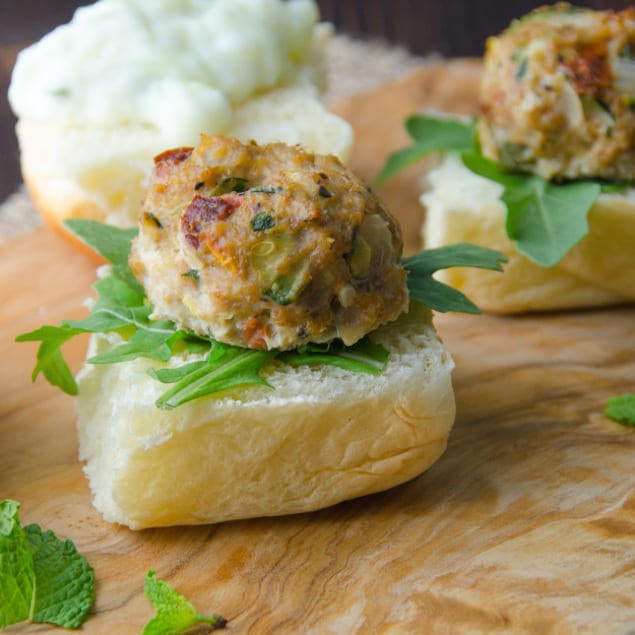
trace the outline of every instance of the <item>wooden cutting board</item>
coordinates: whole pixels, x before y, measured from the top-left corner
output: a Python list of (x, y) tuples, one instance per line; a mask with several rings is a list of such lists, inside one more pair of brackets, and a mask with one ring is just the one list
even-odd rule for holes
[[(635, 433), (607, 419), (602, 412), (608, 397), (635, 390), (635, 308), (515, 317), (440, 315), (435, 322), (457, 364), (454, 379), (459, 414), (445, 455), (424, 475), (395, 489), (313, 513), (287, 517), (135, 532), (105, 523), (91, 505), (90, 492), (78, 461), (72, 399), (41, 381), (29, 383), (36, 346), (12, 342), (17, 333), (84, 314), (80, 304), (94, 278), (94, 264), (44, 228), (0, 246), (0, 497), (20, 500), (23, 523), (36, 522), (73, 541), (96, 569), (97, 602), (84, 630), (89, 633), (139, 633), (153, 612), (143, 593), (144, 574), (152, 567), (203, 611), (218, 611), (230, 620), (229, 633), (396, 633), (632, 634), (635, 626)], [(359, 137), (351, 163), (370, 181), (389, 152), (405, 143), (402, 119), (424, 105), (471, 113), (480, 66), (473, 61), (429, 64), (402, 81), (334, 107), (352, 121)], [(402, 223), (408, 251), (419, 247), (419, 166), (380, 190)], [(70, 343), (67, 353), (75, 370), (81, 365), (86, 340)], [(21, 632), (60, 632), (50, 628), (26, 626)]]

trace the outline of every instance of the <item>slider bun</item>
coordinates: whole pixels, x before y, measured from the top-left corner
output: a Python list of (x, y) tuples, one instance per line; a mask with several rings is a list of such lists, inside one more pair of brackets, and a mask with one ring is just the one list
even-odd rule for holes
[[(204, 398), (170, 410), (158, 410), (153, 402), (166, 387), (148, 376), (145, 369), (159, 363), (142, 360), (110, 365), (86, 365), (79, 375), (78, 418), (80, 452), (94, 497), (94, 504), (107, 520), (134, 528), (211, 523), (242, 518), (281, 515), (319, 509), (345, 500), (383, 490), (416, 477), (442, 455), (456, 413), (451, 378), (453, 363), (432, 327), (430, 311), (413, 303), (409, 313), (371, 335), (391, 352), (387, 368), (378, 376), (354, 373), (328, 366), (292, 367), (273, 362), (264, 374), (275, 390), (260, 386), (247, 387), (216, 398)], [(115, 346), (118, 335), (93, 335), (89, 353), (103, 352)]]
[[(61, 224), (64, 219), (76, 217), (93, 219), (119, 226), (136, 226), (144, 188), (153, 165), (153, 157), (165, 149), (160, 131), (152, 126), (138, 124), (118, 125), (75, 125), (20, 118), (16, 127), (21, 153), (21, 168), (25, 183), (38, 210), (53, 227), (67, 233)], [(290, 144), (299, 144), (311, 151), (324, 154), (333, 153), (346, 160), (352, 143), (352, 129), (347, 122), (326, 110), (315, 87), (307, 83), (299, 83), (293, 86), (276, 89), (253, 98), (235, 108), (229, 130), (215, 131), (212, 121), (205, 133), (220, 132), (246, 140), (253, 139), (261, 143), (280, 141)]]
[(426, 190), (421, 199), (426, 209), (426, 220), (424, 226), (424, 243), (429, 248), (460, 242), (469, 242), (498, 250), (506, 254), (509, 260), (503, 274), (477, 269), (456, 268), (439, 272), (440, 279), (463, 292), (483, 310), (504, 313), (580, 308), (633, 302), (635, 297), (635, 190), (630, 189), (623, 194), (602, 194), (588, 213), (589, 233), (558, 265), (548, 269), (542, 268), (518, 252), (505, 232), (505, 209), (499, 198), (502, 192), (502, 186), (472, 173), (454, 155), (445, 155), (438, 166), (428, 173)]

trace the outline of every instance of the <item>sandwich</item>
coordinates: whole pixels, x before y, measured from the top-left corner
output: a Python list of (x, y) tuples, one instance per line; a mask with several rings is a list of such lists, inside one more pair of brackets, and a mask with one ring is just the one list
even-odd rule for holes
[(61, 26), (18, 54), (9, 89), (9, 101), (18, 120), (16, 129), (23, 179), (37, 208), (54, 229), (64, 231), (64, 218), (89, 218), (122, 227), (135, 227), (145, 184), (152, 169), (154, 156), (166, 148), (197, 145), (200, 133), (232, 135), (247, 141), (299, 143), (311, 151), (346, 156), (353, 140), (350, 124), (327, 111), (320, 99), (326, 76), (324, 48), (330, 33), (328, 25), (320, 23), (317, 4), (312, 0), (187, 0), (101, 0), (77, 10), (71, 22)]
[(426, 176), (421, 201), (427, 211), (422, 235), (428, 248), (466, 241), (500, 250), (509, 259), (503, 277), (483, 271), (457, 269), (440, 273), (438, 278), (468, 294), (483, 310), (506, 313), (592, 307), (634, 302), (635, 292), (635, 138), (635, 10), (595, 11), (563, 3), (540, 8), (513, 22), (501, 35), (487, 39), (478, 115), (473, 120), (430, 112), (410, 118), (406, 124), (414, 145), (390, 156), (380, 180), (431, 152), (439, 159)]
[[(453, 362), (433, 328), (431, 311), (461, 310), (474, 313), (479, 310), (462, 294), (433, 279), (433, 272), (455, 265), (501, 269), (502, 253), (463, 244), (403, 258), (401, 228), (372, 190), (334, 155), (321, 155), (281, 143), (259, 144), (230, 137), (204, 135), (198, 145), (159, 153), (144, 197), (137, 228), (119, 228), (86, 219), (68, 219), (65, 225), (109, 263), (100, 268), (89, 317), (26, 333), (17, 340), (41, 342), (33, 379), (41, 372), (52, 383), (77, 397), (79, 448), (96, 506), (106, 520), (136, 529), (305, 512), (395, 486), (425, 471), (444, 451), (456, 412), (451, 377)], [(87, 362), (75, 379), (62, 357), (61, 346), (76, 334), (91, 333)]]

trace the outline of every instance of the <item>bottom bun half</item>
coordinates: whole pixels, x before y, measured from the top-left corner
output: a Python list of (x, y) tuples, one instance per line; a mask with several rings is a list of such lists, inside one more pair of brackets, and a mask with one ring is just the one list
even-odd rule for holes
[[(166, 387), (148, 376), (147, 368), (158, 363), (141, 360), (110, 365), (86, 365), (78, 376), (79, 394), (77, 401), (80, 454), (94, 497), (94, 504), (107, 520), (137, 529), (173, 525), (214, 523), (227, 520), (313, 511), (345, 500), (388, 489), (415, 477), (435, 462), (444, 451), (455, 416), (455, 404), (451, 378), (453, 363), (431, 324), (430, 312), (414, 304), (408, 314), (374, 332), (372, 337), (389, 351), (388, 365), (380, 375), (363, 375), (328, 366), (292, 367), (274, 361), (263, 374), (274, 390), (263, 386), (247, 387), (219, 397), (199, 399), (172, 410), (159, 410), (153, 403)], [(89, 354), (106, 351), (118, 343), (113, 335), (96, 335), (92, 337)]]
[(456, 156), (446, 155), (440, 164), (427, 175), (426, 191), (421, 200), (426, 209), (426, 219), (423, 230), (424, 244), (429, 248), (462, 242), (468, 242), (502, 251), (508, 258), (503, 274), (479, 269), (456, 268), (439, 272), (440, 279), (463, 292), (483, 310), (500, 313), (511, 313), (593, 307), (635, 302), (635, 190), (630, 190), (623, 194), (602, 194), (588, 213), (589, 233), (555, 266), (547, 269), (540, 266), (517, 251), (505, 231), (505, 208), (500, 199), (503, 186), (470, 172)]

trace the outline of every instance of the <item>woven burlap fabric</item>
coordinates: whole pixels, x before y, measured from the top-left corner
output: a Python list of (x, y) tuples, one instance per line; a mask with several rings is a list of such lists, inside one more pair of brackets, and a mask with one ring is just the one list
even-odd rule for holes
[[(425, 61), (421, 58), (411, 55), (402, 48), (393, 46), (381, 41), (356, 40), (343, 35), (335, 34), (327, 45), (328, 86), (324, 101), (330, 103), (345, 99), (352, 95), (365, 92), (387, 82), (392, 81), (406, 74)], [(24, 187), (21, 187), (0, 206), (0, 241), (7, 240), (42, 224), (42, 220), (32, 203)]]

